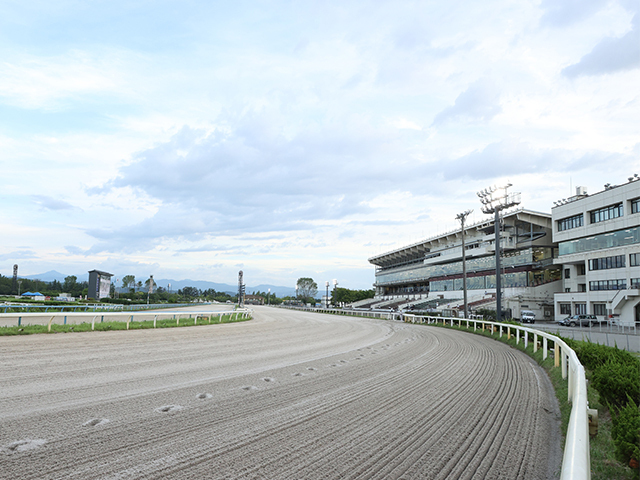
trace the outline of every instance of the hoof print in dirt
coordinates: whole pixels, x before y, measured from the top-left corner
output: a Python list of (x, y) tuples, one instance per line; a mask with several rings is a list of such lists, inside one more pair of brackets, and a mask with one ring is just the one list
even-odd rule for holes
[(247, 391), (251, 391), (258, 390), (258, 387), (254, 386), (250, 385), (252, 386), (246, 386), (240, 387), (244, 390)]
[(292, 376), (299, 376), (297, 377), (301, 376), (305, 375), (299, 372), (292, 374)]
[(100, 426), (105, 424), (109, 422), (109, 420), (108, 419), (100, 418), (94, 418), (84, 423), (83, 424), (84, 427), (91, 427)]
[(45, 444), (47, 440), (39, 439), (34, 440), (28, 439), (17, 441), (7, 445), (0, 448), (0, 452), (6, 455), (10, 455), (31, 450), (38, 448)]
[(313, 367), (308, 367), (307, 370), (311, 371), (315, 371), (317, 369)]
[(156, 412), (161, 413), (172, 413), (180, 410), (184, 408), (183, 407), (179, 405), (164, 405), (166, 406), (159, 407), (155, 409)]
[(207, 399), (212, 398), (212, 394), (208, 393), (198, 393), (196, 396), (196, 398), (201, 399)]
[(274, 382), (275, 380), (275, 378), (269, 377), (266, 377), (262, 378), (263, 381), (268, 382)]

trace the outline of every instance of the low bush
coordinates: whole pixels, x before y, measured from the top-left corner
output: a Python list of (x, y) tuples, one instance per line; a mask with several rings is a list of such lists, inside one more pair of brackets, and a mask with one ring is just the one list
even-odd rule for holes
[(627, 403), (629, 398), (633, 400), (636, 404), (640, 404), (640, 366), (638, 362), (632, 363), (621, 363), (609, 360), (607, 363), (596, 368), (593, 373), (592, 380), (593, 385), (598, 391), (603, 402), (611, 408), (623, 408)]
[(602, 345), (595, 343), (565, 339), (566, 343), (575, 351), (580, 361), (586, 369), (594, 371), (599, 367), (609, 362), (613, 362), (621, 364), (636, 365), (640, 365), (640, 362), (627, 351)]
[(631, 459), (640, 460), (640, 411), (637, 404), (630, 397), (625, 406), (616, 411), (616, 415), (612, 416), (612, 428), (611, 435), (616, 447), (616, 454), (620, 460), (628, 464)]

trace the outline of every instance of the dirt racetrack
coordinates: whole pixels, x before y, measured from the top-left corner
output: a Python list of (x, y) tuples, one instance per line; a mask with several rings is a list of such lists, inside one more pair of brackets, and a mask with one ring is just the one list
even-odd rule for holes
[(0, 337), (0, 479), (123, 479), (140, 478), (187, 479), (250, 478), (273, 479), (536, 479), (557, 478), (561, 460), (558, 407), (546, 373), (525, 355), (501, 343), (472, 334), (396, 322), (324, 315), (256, 306), (254, 320), (242, 323), (169, 329)]

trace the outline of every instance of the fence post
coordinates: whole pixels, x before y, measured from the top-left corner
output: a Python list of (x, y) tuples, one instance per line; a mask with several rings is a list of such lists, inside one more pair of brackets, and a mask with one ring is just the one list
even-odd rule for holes
[(543, 337), (543, 360), (546, 360), (548, 355), (548, 342), (546, 337)]
[(537, 342), (538, 344), (537, 337), (537, 333), (534, 333), (534, 341), (533, 352), (536, 353), (537, 351)]
[(153, 328), (156, 328), (157, 315), (155, 315), (154, 318), (153, 324)]
[(53, 321), (53, 319), (56, 317), (52, 316), (48, 323), (48, 332), (52, 331), (51, 330), (51, 325)]
[(567, 356), (564, 351), (564, 348), (560, 347), (560, 355), (562, 363), (562, 378), (565, 379), (567, 378), (567, 363), (568, 359)]
[(126, 328), (128, 331), (130, 327), (130, 323), (133, 319), (133, 315), (132, 315), (128, 318), (126, 326)]
[(560, 365), (560, 350), (559, 345), (557, 341), (554, 341), (554, 365), (555, 367), (559, 367)]
[(523, 331), (524, 337), (524, 344), (525, 350), (528, 346), (528, 333), (527, 331)]
[(18, 320), (18, 326), (21, 326), (21, 317), (19, 317)]

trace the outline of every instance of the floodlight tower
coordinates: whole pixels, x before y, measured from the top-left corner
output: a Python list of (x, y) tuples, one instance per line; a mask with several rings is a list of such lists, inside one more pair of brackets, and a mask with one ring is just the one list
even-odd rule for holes
[(463, 277), (463, 290), (464, 312), (464, 318), (468, 318), (468, 309), (467, 290), (466, 263), (465, 236), (465, 221), (467, 217), (473, 210), (467, 210), (467, 211), (460, 213), (455, 218), (460, 221), (461, 225), (462, 249), (462, 255)]
[(336, 294), (335, 290), (337, 287), (338, 283), (337, 279), (333, 279), (332, 281), (333, 287), (334, 294), (335, 292)]
[(501, 304), (502, 290), (500, 268), (500, 257), (501, 253), (500, 236), (500, 211), (512, 207), (521, 203), (521, 193), (516, 193), (508, 194), (507, 189), (513, 185), (509, 183), (501, 187), (493, 186), (476, 193), (483, 205), (482, 208), (483, 213), (488, 214), (495, 213), (494, 227), (495, 233), (495, 252), (496, 274), (496, 298), (497, 302), (496, 309), (496, 320), (501, 322), (502, 316)]
[(243, 308), (244, 306), (244, 300), (245, 286), (243, 282), (243, 272), (244, 271), (240, 270), (238, 276), (238, 308)]

